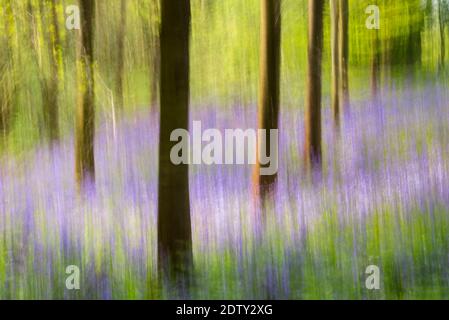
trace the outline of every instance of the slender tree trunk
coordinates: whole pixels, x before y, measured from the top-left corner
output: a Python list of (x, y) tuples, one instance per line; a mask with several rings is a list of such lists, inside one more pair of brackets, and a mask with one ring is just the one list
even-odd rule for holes
[[(151, 61), (150, 62), (151, 73), (150, 94), (150, 106), (153, 107), (157, 106), (159, 93), (160, 66), (161, 62), (160, 55), (159, 32), (159, 26), (155, 27), (157, 25), (153, 23), (153, 27), (149, 35), (149, 48), (151, 53), (150, 56)], [(160, 0), (152, 0), (151, 4), (154, 16), (160, 16)]]
[[(159, 93), (160, 67), (160, 59), (159, 26), (152, 21), (149, 28), (143, 15), (142, 17), (143, 21), (143, 34), (145, 43), (147, 43), (148, 59), (148, 63), (150, 71), (150, 86), (149, 90), (150, 96), (150, 108), (157, 106)], [(160, 0), (150, 0), (150, 17), (156, 17), (160, 15)]]
[[(270, 130), (278, 130), (280, 94), (280, 55), (281, 33), (281, 11), (280, 0), (261, 0), (260, 48), (259, 83), (259, 108), (258, 112), (259, 120), (259, 128), (266, 130), (265, 140), (266, 144), (265, 149), (267, 153), (271, 151), (270, 147), (272, 143), (278, 143), (270, 140)], [(258, 191), (262, 197), (271, 192), (278, 175), (260, 175), (260, 164), (258, 164), (255, 169), (254, 175), (256, 180), (256, 184), (259, 189)], [(259, 151), (261, 147), (259, 143)]]
[(331, 91), (332, 107), (334, 122), (336, 128), (339, 128), (340, 124), (340, 95), (339, 97), (340, 89), (340, 61), (339, 56), (340, 52), (339, 47), (339, 29), (340, 13), (339, 8), (340, 4), (340, 0), (330, 0), (331, 22), (331, 53), (332, 75)]
[(124, 100), (123, 89), (125, 65), (125, 45), (126, 27), (127, 19), (126, 21), (127, 9), (127, 0), (121, 0), (120, 5), (120, 22), (119, 31), (117, 37), (117, 64), (118, 66), (116, 72), (116, 102), (117, 110), (122, 110), (124, 106)]
[(43, 16), (45, 12), (43, 2), (39, 2), (38, 7), (34, 8), (33, 0), (27, 0), (27, 11), (31, 18), (28, 31), (30, 36), (30, 48), (35, 65), (39, 71), (37, 75), (39, 82), (41, 96), (42, 110), (42, 119), (43, 117), (42, 125), (39, 126), (41, 136), (45, 136), (45, 138), (49, 138), (50, 134), (49, 135), (48, 104), (48, 88), (47, 80), (43, 64), (43, 58), (42, 56), (39, 33), (38, 20), (44, 25), (46, 24)]
[(323, 34), (323, 14), (324, 0), (308, 0), (309, 9), (308, 20), (309, 29), (308, 32), (308, 65), (307, 78), (305, 122), (305, 162), (308, 169), (312, 166), (319, 165), (321, 162), (322, 151), (321, 146), (321, 101), (322, 79), (321, 80), (322, 66)]
[(174, 129), (188, 129), (189, 123), (189, 46), (190, 24), (190, 0), (163, 0), (161, 4), (161, 23), (160, 46), (161, 68), (160, 98), (161, 100), (160, 127), (158, 209), (158, 266), (161, 276), (165, 279), (186, 284), (193, 264), (192, 249), (192, 240), (190, 214), (188, 164), (174, 165), (170, 159), (170, 151), (177, 142), (170, 141), (170, 136)]
[[(47, 43), (46, 47), (50, 70), (48, 75), (42, 83), (43, 87), (43, 103), (45, 126), (47, 134), (47, 138), (52, 142), (58, 140), (59, 136), (59, 104), (58, 106), (59, 90), (60, 54), (60, 44), (59, 23), (57, 18), (56, 5), (55, 0), (47, 0), (46, 3), (47, 7), (41, 6), (41, 15), (43, 28), (47, 28)], [(46, 71), (42, 70), (40, 71), (43, 73)]]
[(158, 35), (154, 34), (151, 36), (152, 40), (150, 46), (150, 50), (151, 54), (150, 55), (151, 59), (150, 64), (151, 71), (150, 86), (150, 106), (155, 107), (158, 102), (159, 83), (160, 73), (160, 52), (159, 43), (157, 40), (157, 36)]
[(94, 81), (93, 60), (94, 50), (93, 43), (95, 7), (94, 0), (80, 0), (81, 28), (81, 40), (78, 50), (78, 66), (77, 71), (78, 75), (78, 102), (76, 115), (75, 152), (76, 162), (75, 162), (77, 186), (82, 187), (84, 183), (88, 180), (94, 181), (95, 177), (94, 152), (94, 123), (95, 119), (94, 108)]
[(341, 77), (340, 82), (340, 102), (343, 110), (347, 111), (350, 105), (349, 88), (348, 68), (349, 54), (349, 9), (348, 0), (339, 0), (340, 7), (339, 22), (339, 42)]
[(372, 52), (371, 75), (371, 88), (372, 98), (375, 102), (378, 98), (379, 84), (380, 62), (381, 59), (380, 54), (380, 49), (379, 30), (373, 30), (374, 34), (372, 45)]
[(438, 5), (439, 22), (440, 40), (440, 69), (443, 70), (445, 66), (445, 57), (446, 53), (445, 48), (446, 50), (445, 39), (445, 26), (442, 5), (443, 7), (443, 0), (439, 0)]
[(4, 78), (0, 83), (0, 133), (4, 139), (11, 129), (12, 116), (15, 103), (16, 87), (16, 76), (14, 66), (15, 60), (13, 48), (13, 38), (16, 31), (12, 0), (6, 0), (4, 6), (4, 26), (6, 33), (6, 47), (4, 59), (0, 63), (0, 70), (3, 74)]

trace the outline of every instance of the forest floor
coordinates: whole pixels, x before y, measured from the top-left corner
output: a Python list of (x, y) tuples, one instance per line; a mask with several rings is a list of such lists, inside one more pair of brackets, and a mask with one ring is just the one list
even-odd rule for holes
[[(303, 137), (303, 114), (302, 110), (282, 110), (280, 134), (280, 154), (278, 188), (273, 201), (267, 203), (263, 218), (255, 209), (252, 188), (252, 168), (248, 166), (192, 166), (190, 174), (191, 203), (196, 286), (192, 291), (192, 298), (243, 298), (247, 299), (268, 298), (321, 299), (449, 298), (449, 120), (448, 96), (445, 88), (434, 86), (418, 90), (393, 88), (376, 103), (359, 101), (345, 114), (340, 134), (336, 135), (327, 105), (323, 121), (323, 171), (307, 178), (302, 163)], [(74, 183), (73, 138), (66, 138), (53, 148), (41, 146), (21, 160), (5, 156), (0, 162), (0, 299), (86, 298), (126, 299), (174, 297), (158, 284), (156, 274), (156, 239), (158, 116), (156, 112), (141, 112), (121, 122), (114, 129), (109, 121), (102, 121), (96, 134), (96, 184), (88, 188), (85, 198), (77, 196)], [(255, 128), (255, 106), (224, 109), (194, 106), (190, 119), (201, 121), (204, 128)], [(81, 269), (80, 290), (70, 291), (65, 288), (66, 268), (74, 264)], [(377, 265), (381, 272), (380, 290), (369, 290), (365, 287), (366, 267)]]

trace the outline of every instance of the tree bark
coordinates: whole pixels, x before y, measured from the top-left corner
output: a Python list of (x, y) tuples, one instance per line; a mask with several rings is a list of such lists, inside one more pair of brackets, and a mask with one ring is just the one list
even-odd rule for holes
[(373, 101), (377, 101), (379, 88), (379, 82), (380, 66), (381, 60), (380, 51), (380, 47), (379, 30), (374, 30), (373, 29), (374, 35), (372, 43), (372, 51), (371, 74), (371, 92)]
[(120, 0), (120, 22), (119, 31), (117, 37), (117, 64), (118, 66), (116, 72), (116, 106), (118, 111), (122, 110), (124, 106), (124, 100), (123, 89), (125, 65), (125, 44), (126, 28), (127, 2), (128, 0)]
[[(155, 23), (151, 20), (151, 27), (148, 27), (145, 16), (142, 14), (143, 25), (144, 27), (142, 31), (143, 32), (144, 40), (147, 45), (148, 57), (148, 62), (150, 73), (150, 78), (149, 76), (150, 84), (149, 88), (150, 98), (150, 107), (152, 108), (157, 106), (159, 93), (160, 69), (160, 53), (159, 32), (160, 26)], [(160, 0), (151, 0), (149, 9), (150, 19), (153, 17), (158, 17), (160, 14)]]
[(439, 0), (438, 5), (439, 24), (440, 40), (440, 70), (443, 70), (445, 65), (445, 59), (446, 53), (445, 48), (446, 50), (445, 39), (445, 24), (442, 5), (443, 7), (443, 0)]
[(160, 45), (161, 68), (160, 97), (161, 101), (160, 122), (159, 171), (158, 200), (158, 267), (162, 278), (167, 279), (185, 284), (189, 277), (193, 262), (192, 249), (192, 240), (190, 214), (188, 164), (174, 165), (170, 159), (170, 151), (176, 143), (169, 140), (173, 129), (188, 129), (189, 123), (189, 47), (190, 25), (190, 0), (163, 0), (161, 4), (161, 22)]
[(341, 106), (344, 111), (348, 110), (350, 103), (348, 70), (349, 52), (349, 9), (348, 0), (339, 0), (340, 8), (339, 21), (339, 42), (341, 77), (340, 82), (340, 100)]
[(11, 0), (6, 0), (4, 7), (4, 12), (5, 18), (4, 23), (4, 27), (6, 31), (6, 36), (5, 55), (0, 65), (0, 70), (3, 74), (5, 78), (0, 83), (0, 133), (2, 138), (6, 138), (11, 129), (15, 101), (16, 89), (16, 76), (14, 68), (15, 59), (14, 56), (14, 48), (13, 41), (15, 30), (15, 21), (13, 9), (13, 5)]
[[(46, 34), (47, 36), (46, 50), (49, 63), (49, 73), (41, 81), (45, 129), (47, 138), (51, 143), (59, 139), (59, 83), (60, 61), (60, 52), (61, 46), (60, 42), (59, 23), (57, 17), (57, 13), (55, 0), (46, 0), (46, 8), (43, 2), (40, 2), (42, 25), (45, 29), (46, 25), (50, 26), (47, 30)], [(41, 70), (41, 74), (45, 74), (45, 70)]]
[(308, 63), (305, 112), (305, 159), (306, 167), (316, 166), (320, 164), (322, 155), (321, 142), (321, 99), (322, 81), (321, 77), (322, 69), (323, 30), (323, 0), (308, 0), (309, 7), (308, 20), (309, 29), (308, 32)]
[(334, 124), (337, 129), (340, 125), (340, 95), (339, 97), (340, 89), (340, 61), (339, 56), (340, 52), (339, 47), (339, 30), (340, 12), (339, 8), (340, 4), (340, 0), (330, 0), (331, 22), (331, 58), (332, 72), (331, 95), (332, 113), (333, 111)]
[(93, 58), (94, 53), (93, 40), (95, 11), (94, 0), (80, 0), (81, 30), (80, 36), (81, 40), (78, 49), (78, 66), (77, 70), (78, 82), (78, 102), (76, 115), (75, 152), (76, 161), (75, 163), (76, 179), (79, 189), (83, 184), (89, 180), (94, 181), (95, 177), (94, 152), (94, 127), (95, 123), (94, 102), (94, 81)]
[[(259, 102), (258, 104), (259, 128), (266, 130), (265, 140), (266, 144), (265, 150), (269, 152), (272, 143), (278, 143), (270, 140), (270, 130), (278, 130), (280, 94), (280, 60), (281, 56), (280, 52), (281, 38), (281, 0), (261, 0), (260, 48), (259, 83)], [(262, 197), (271, 192), (277, 178), (277, 174), (271, 175), (260, 175), (260, 164), (258, 164), (255, 169), (254, 175), (256, 180), (256, 184)], [(259, 150), (261, 148), (259, 140)]]

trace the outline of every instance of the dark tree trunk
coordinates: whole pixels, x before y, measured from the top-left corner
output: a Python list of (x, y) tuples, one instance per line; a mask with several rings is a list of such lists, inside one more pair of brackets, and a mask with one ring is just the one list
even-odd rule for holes
[(339, 32), (340, 10), (339, 11), (340, 4), (340, 0), (330, 0), (331, 22), (331, 58), (332, 72), (331, 95), (331, 99), (334, 122), (335, 127), (338, 128), (340, 124), (340, 95), (339, 97), (340, 89), (340, 61), (339, 56), (340, 52), (339, 47)]
[[(41, 6), (41, 12), (42, 26), (51, 25), (51, 28), (47, 28), (47, 44), (46, 48), (49, 61), (49, 66), (50, 70), (48, 75), (43, 79), (41, 81), (43, 104), (44, 124), (47, 138), (51, 143), (59, 139), (59, 106), (58, 102), (59, 94), (60, 55), (61, 45), (60, 41), (59, 24), (57, 17), (57, 13), (55, 0), (46, 0), (47, 8), (44, 7), (43, 2), (40, 2)], [(44, 74), (45, 70), (41, 70), (42, 74)]]
[(174, 165), (170, 159), (171, 148), (177, 143), (170, 141), (170, 135), (174, 129), (188, 129), (189, 119), (189, 45), (190, 23), (190, 0), (163, 0), (161, 4), (161, 22), (160, 45), (161, 69), (160, 97), (161, 101), (160, 126), (159, 173), (158, 204), (158, 266), (161, 276), (165, 279), (185, 284), (189, 277), (193, 262), (192, 251), (192, 240), (190, 214), (188, 164)]
[(75, 162), (77, 186), (82, 187), (84, 183), (88, 180), (94, 181), (95, 177), (94, 152), (94, 126), (95, 122), (94, 105), (94, 78), (93, 61), (94, 49), (93, 45), (94, 23), (94, 13), (95, 11), (94, 0), (80, 0), (81, 28), (81, 40), (78, 50), (78, 93), (79, 95), (76, 116), (75, 149)]
[[(278, 143), (270, 141), (270, 130), (274, 129), (278, 130), (280, 96), (280, 55), (281, 33), (281, 9), (280, 0), (261, 0), (260, 48), (259, 85), (259, 104), (258, 108), (259, 122), (259, 128), (266, 130), (265, 140), (266, 142), (266, 151), (269, 152), (272, 143)], [(254, 173), (259, 192), (262, 197), (271, 192), (278, 175), (260, 175), (260, 168), (258, 164)]]
[(305, 115), (305, 162), (308, 169), (312, 166), (319, 165), (321, 162), (322, 151), (321, 146), (321, 99), (322, 81), (321, 77), (322, 69), (323, 30), (323, 0), (309, 0), (308, 5), (309, 5), (308, 22), (309, 27), (308, 34), (308, 62)]
[(339, 17), (340, 21), (339, 26), (339, 42), (341, 77), (340, 82), (340, 100), (341, 106), (345, 112), (348, 110), (350, 104), (349, 89), (348, 64), (349, 58), (349, 9), (348, 0), (339, 0), (340, 8), (340, 12)]

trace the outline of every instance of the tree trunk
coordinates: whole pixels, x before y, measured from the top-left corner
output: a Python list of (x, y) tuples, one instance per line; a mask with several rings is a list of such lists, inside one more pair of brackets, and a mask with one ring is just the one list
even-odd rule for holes
[[(58, 103), (59, 93), (60, 52), (60, 42), (59, 23), (57, 18), (56, 5), (55, 0), (46, 0), (47, 7), (45, 7), (43, 2), (40, 2), (41, 6), (41, 13), (42, 25), (45, 29), (46, 25), (52, 26), (46, 31), (47, 41), (46, 50), (49, 62), (49, 73), (41, 81), (43, 104), (44, 122), (47, 139), (51, 142), (57, 141), (59, 138), (59, 107)], [(43, 75), (45, 71), (41, 70)]]
[(339, 46), (339, 29), (340, 13), (339, 8), (340, 4), (340, 0), (330, 0), (331, 22), (331, 60), (332, 68), (331, 99), (334, 122), (335, 127), (338, 128), (340, 124), (340, 99), (339, 95), (340, 83), (340, 66), (339, 53), (340, 55)]
[[(151, 27), (148, 27), (145, 16), (141, 16), (143, 23), (143, 32), (144, 40), (147, 45), (148, 57), (148, 63), (150, 71), (150, 78), (149, 76), (150, 84), (149, 92), (150, 94), (150, 107), (152, 108), (157, 106), (159, 93), (160, 67), (160, 59), (159, 26), (151, 20)], [(153, 17), (158, 17), (160, 14), (160, 0), (150, 0), (150, 20)]]
[(121, 111), (124, 106), (124, 100), (123, 89), (125, 65), (125, 42), (126, 30), (127, 0), (121, 0), (120, 5), (120, 22), (119, 31), (117, 37), (117, 60), (116, 81), (116, 104), (117, 110)]
[[(281, 33), (281, 11), (280, 0), (261, 0), (261, 17), (260, 34), (259, 97), (258, 116), (259, 114), (259, 128), (266, 130), (265, 140), (266, 144), (265, 150), (269, 153), (271, 143), (278, 143), (270, 141), (270, 130), (274, 129), (278, 130), (280, 91), (280, 55)], [(260, 164), (258, 164), (255, 169), (254, 173), (259, 193), (262, 197), (271, 192), (278, 175), (260, 175)], [(259, 144), (259, 151), (261, 146)]]
[(380, 62), (381, 59), (380, 54), (380, 49), (379, 30), (373, 30), (374, 34), (373, 40), (372, 43), (372, 52), (371, 75), (371, 92), (373, 101), (377, 101), (378, 96), (379, 84)]
[[(150, 46), (150, 60), (151, 58), (150, 64), (152, 75), (151, 74), (150, 95), (150, 106), (153, 107), (157, 106), (158, 100), (159, 87), (160, 71), (160, 45), (158, 40), (159, 34), (158, 35), (159, 28), (153, 28), (150, 34), (150, 40), (149, 44)], [(160, 0), (152, 0), (151, 4), (154, 11), (153, 15), (158, 16), (160, 13)]]
[(440, 70), (443, 70), (445, 65), (445, 54), (446, 56), (445, 47), (445, 23), (443, 14), (443, 10), (442, 5), (443, 7), (443, 1), (439, 0), (438, 5), (439, 22), (440, 40)]
[(190, 214), (188, 164), (174, 165), (170, 159), (170, 151), (176, 143), (169, 140), (173, 129), (188, 129), (189, 125), (189, 46), (190, 24), (190, 0), (163, 0), (161, 4), (161, 22), (160, 45), (161, 69), (160, 97), (161, 101), (160, 121), (159, 177), (158, 200), (158, 266), (161, 276), (166, 279), (186, 284), (193, 264)]
[(94, 82), (93, 59), (94, 50), (93, 45), (93, 29), (95, 13), (94, 0), (80, 0), (81, 28), (81, 41), (78, 48), (78, 66), (77, 71), (78, 75), (78, 102), (76, 115), (75, 150), (76, 161), (75, 166), (77, 183), (79, 188), (88, 180), (94, 181), (95, 177), (94, 152), (94, 123), (95, 119), (94, 108)]
[(308, 20), (309, 29), (308, 32), (308, 62), (305, 115), (305, 159), (306, 167), (310, 168), (311, 166), (320, 165), (322, 153), (321, 146), (321, 93), (322, 85), (321, 81), (322, 63), (323, 35), (323, 0), (308, 0), (309, 7)]
[(4, 26), (6, 33), (5, 42), (6, 42), (4, 51), (5, 55), (0, 63), (0, 70), (4, 79), (0, 83), (0, 130), (1, 138), (6, 138), (11, 128), (11, 123), (12, 113), (15, 102), (16, 80), (14, 66), (13, 40), (15, 29), (15, 25), (14, 14), (11, 0), (7, 0), (4, 5)]
[(339, 21), (339, 36), (340, 66), (341, 70), (340, 89), (340, 102), (343, 110), (347, 111), (350, 105), (349, 88), (348, 68), (349, 52), (349, 9), (348, 0), (339, 0), (340, 8)]

